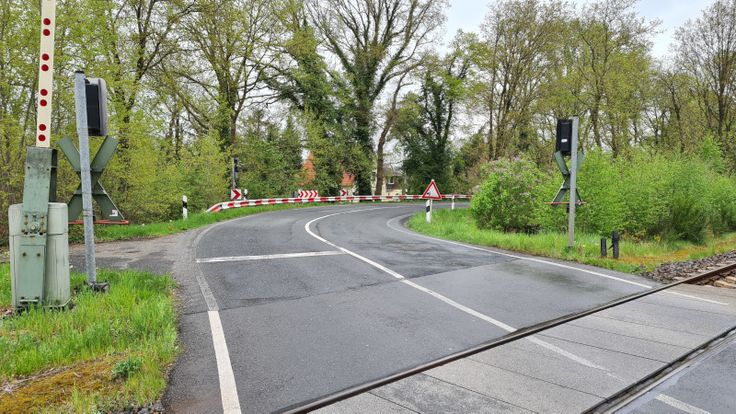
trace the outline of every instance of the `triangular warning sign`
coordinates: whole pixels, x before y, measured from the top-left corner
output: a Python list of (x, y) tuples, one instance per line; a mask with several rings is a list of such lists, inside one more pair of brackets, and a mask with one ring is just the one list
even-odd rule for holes
[(425, 191), (422, 196), (422, 199), (441, 200), (442, 198), (434, 181), (433, 179)]

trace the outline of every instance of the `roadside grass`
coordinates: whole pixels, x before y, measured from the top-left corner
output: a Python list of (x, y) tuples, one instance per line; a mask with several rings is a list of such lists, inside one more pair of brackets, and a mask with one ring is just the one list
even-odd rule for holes
[[(103, 412), (116, 411), (124, 407), (144, 407), (158, 401), (165, 389), (167, 373), (179, 351), (177, 341), (177, 305), (174, 295), (175, 283), (172, 277), (128, 270), (124, 272), (100, 269), (98, 279), (110, 281), (110, 291), (99, 293), (86, 288), (86, 275), (77, 273), (71, 275), (72, 296), (69, 309), (61, 310), (35, 308), (0, 319), (0, 413), (21, 412)], [(0, 265), (0, 309), (3, 313), (12, 306), (11, 300), (9, 264)]]
[[(138, 238), (147, 238), (168, 235), (205, 226), (230, 219), (268, 211), (274, 211), (323, 205), (319, 203), (306, 203), (302, 204), (282, 204), (266, 206), (243, 207), (208, 213), (203, 211), (189, 214), (188, 218), (164, 222), (146, 224), (146, 223), (126, 225), (94, 225), (95, 241), (111, 241), (128, 240)], [(69, 243), (84, 243), (84, 231), (81, 225), (69, 226)]]
[[(477, 228), (467, 209), (443, 210), (432, 211), (432, 224), (426, 222), (425, 213), (417, 213), (408, 222), (409, 228), (425, 235), (473, 244), (500, 248), (523, 253), (577, 262), (628, 273), (638, 273), (654, 269), (657, 265), (668, 262), (691, 260), (706, 257), (736, 249), (736, 232), (708, 239), (705, 245), (697, 245), (685, 241), (670, 242), (638, 241), (620, 240), (620, 260), (614, 260), (610, 251), (608, 258), (600, 258), (600, 236), (575, 232), (575, 248), (567, 250), (568, 238), (567, 233), (544, 233), (534, 234), (512, 233)], [(608, 236), (608, 247), (612, 243)]]

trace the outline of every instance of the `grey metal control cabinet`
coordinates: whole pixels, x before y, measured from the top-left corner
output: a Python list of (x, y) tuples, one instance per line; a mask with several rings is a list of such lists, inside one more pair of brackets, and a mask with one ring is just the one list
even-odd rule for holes
[[(51, 307), (63, 307), (70, 301), (70, 276), (68, 233), (68, 215), (66, 203), (48, 203), (49, 208), (46, 229), (46, 236), (45, 255), (42, 246), (25, 246), (21, 244), (24, 218), (23, 214), (23, 204), (10, 205), (9, 213), (10, 253), (12, 304), (15, 309), (26, 307), (30, 300), (24, 296), (36, 291), (39, 282), (43, 284), (43, 297), (42, 306)], [(20, 269), (29, 269), (28, 274), (20, 274)], [(43, 281), (36, 280), (43, 276)], [(45, 264), (39, 261), (45, 259)], [(33, 270), (39, 268), (39, 273)]]

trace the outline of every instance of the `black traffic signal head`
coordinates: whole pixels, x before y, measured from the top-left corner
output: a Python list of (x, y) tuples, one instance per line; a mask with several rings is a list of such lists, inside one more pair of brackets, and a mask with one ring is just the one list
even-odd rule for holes
[(106, 136), (108, 131), (107, 124), (108, 124), (107, 115), (107, 104), (106, 84), (103, 78), (85, 78), (85, 84), (88, 124), (88, 132), (90, 136)]
[(572, 147), (572, 141), (573, 123), (572, 119), (558, 119), (557, 125), (556, 138), (556, 143), (555, 152), (560, 151), (564, 155), (571, 155)]

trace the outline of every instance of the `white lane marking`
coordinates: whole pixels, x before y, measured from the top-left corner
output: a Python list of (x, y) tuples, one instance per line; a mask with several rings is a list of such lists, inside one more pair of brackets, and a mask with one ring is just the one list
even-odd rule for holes
[(701, 409), (679, 400), (668, 396), (663, 394), (661, 394), (656, 397), (656, 399), (675, 408), (688, 413), (693, 414), (710, 414), (709, 412)]
[(685, 297), (692, 299), (703, 301), (707, 302), (721, 305), (730, 306), (730, 304), (728, 303), (719, 302), (714, 300), (699, 297), (681, 293), (672, 291), (665, 291), (665, 293), (668, 293), (674, 295)]
[(509, 332), (518, 330), (506, 324), (458, 303), (440, 294), (409, 280), (402, 278), (402, 282), (428, 294), (454, 307), (480, 319), (488, 322), (496, 326)]
[[(403, 283), (430, 295), (455, 308), (492, 324), (508, 332), (515, 332), (517, 329), (468, 307), (458, 303), (447, 297), (422, 286), (405, 278), (404, 276), (373, 261), (349, 250), (339, 246), (317, 235), (309, 228), (312, 223), (325, 218), (337, 215), (359, 212), (368, 210), (352, 210), (352, 211), (336, 213), (316, 218), (305, 224), (305, 228), (306, 232), (315, 238), (379, 269), (393, 276), (398, 279)], [(542, 340), (530, 337), (529, 340), (548, 349), (585, 366), (603, 371), (608, 375), (618, 379), (622, 379), (613, 374), (606, 368), (595, 364), (581, 357), (575, 355)]]
[(525, 257), (494, 250), (487, 247), (481, 247), (428, 236), (414, 232), (406, 231), (400, 228), (391, 225), (391, 223), (405, 217), (403, 216), (389, 220), (386, 225), (393, 230), (418, 237), (425, 238), (475, 250), (477, 250), (509, 257), (521, 260), (531, 261), (572, 270), (583, 272), (605, 278), (646, 288), (651, 288), (652, 286), (645, 284), (628, 280), (598, 272), (544, 260), (530, 257)]
[[(406, 231), (398, 227), (392, 226), (391, 223), (406, 216), (399, 216), (387, 222), (387, 226), (392, 229), (399, 232), (421, 238), (427, 238), (433, 240), (447, 243), (476, 250), (483, 251), (523, 260), (528, 260), (587, 273), (606, 278), (651, 289), (653, 286), (627, 280), (597, 272), (589, 270), (534, 258), (522, 257), (494, 250), (488, 247), (480, 247), (428, 236), (414, 232)], [(726, 306), (730, 306), (730, 304), (717, 301), (667, 290), (664, 293), (686, 297), (697, 300)]]
[[(215, 298), (205, 278), (198, 266), (196, 266), (196, 278), (201, 290), (208, 308), (208, 313), (216, 361), (217, 365), (223, 411), (226, 414), (241, 414), (239, 401), (236, 384), (222, 325), (219, 315), (219, 309)], [(226, 222), (222, 222), (217, 224), (210, 226), (197, 236), (193, 243), (195, 249), (202, 237), (212, 229)]]
[(311, 257), (316, 257), (345, 254), (341, 251), (319, 251), (317, 252), (289, 253), (285, 254), (262, 255), (254, 256), (241, 256), (219, 257), (196, 259), (196, 263), (213, 263), (237, 261), (267, 260), (276, 259)]
[(218, 370), (222, 404), (224, 413), (229, 414), (240, 414), (241, 412), (234, 376), (225, 339), (224, 333), (218, 311), (208, 311), (217, 365)]

